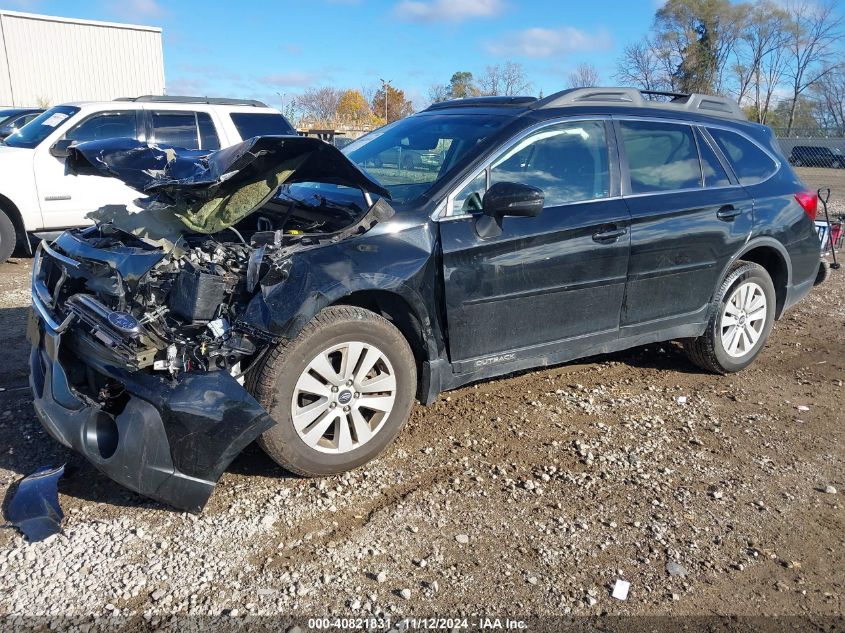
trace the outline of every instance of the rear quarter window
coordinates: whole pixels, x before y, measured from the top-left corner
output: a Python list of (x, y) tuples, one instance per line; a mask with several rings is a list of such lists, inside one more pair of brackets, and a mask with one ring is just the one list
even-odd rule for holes
[(291, 126), (281, 114), (269, 113), (231, 113), (230, 116), (242, 140), (245, 140), (256, 136), (275, 135), (288, 135), (297, 134)]
[(741, 184), (748, 185), (757, 183), (767, 179), (777, 171), (777, 164), (770, 156), (754, 143), (739, 134), (725, 130), (708, 128), (709, 132), (731, 164), (734, 171)]

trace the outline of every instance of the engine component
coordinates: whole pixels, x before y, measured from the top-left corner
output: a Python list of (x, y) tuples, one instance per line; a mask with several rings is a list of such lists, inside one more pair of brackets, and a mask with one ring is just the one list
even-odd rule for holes
[(192, 323), (201, 322), (207, 322), (213, 319), (218, 307), (224, 301), (226, 290), (226, 279), (222, 276), (203, 272), (199, 270), (183, 269), (178, 275), (169, 297), (168, 304), (172, 313)]

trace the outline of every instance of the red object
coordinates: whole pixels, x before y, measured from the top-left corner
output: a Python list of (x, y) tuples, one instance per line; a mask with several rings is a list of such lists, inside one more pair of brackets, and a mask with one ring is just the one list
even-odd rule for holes
[(816, 217), (818, 204), (818, 193), (805, 191), (794, 194), (795, 198), (809, 218), (814, 221)]

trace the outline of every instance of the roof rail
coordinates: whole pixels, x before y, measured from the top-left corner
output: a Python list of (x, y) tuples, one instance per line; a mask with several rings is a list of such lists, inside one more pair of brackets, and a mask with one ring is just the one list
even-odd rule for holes
[(198, 97), (186, 96), (154, 95), (144, 95), (136, 97), (123, 97), (115, 99), (115, 101), (149, 102), (156, 103), (174, 103), (197, 104), (264, 107), (268, 107), (264, 102), (256, 100), (227, 98)]
[[(599, 104), (604, 105), (629, 105), (639, 107), (650, 107), (671, 110), (693, 112), (719, 117), (741, 120), (748, 119), (738, 104), (729, 98), (695, 93), (691, 94), (644, 90), (635, 88), (613, 87), (605, 88), (597, 87), (563, 90), (533, 103), (529, 106), (533, 109), (555, 108), (570, 106)], [(657, 101), (650, 98), (656, 96), (670, 97), (670, 101)]]
[(536, 97), (528, 96), (484, 96), (480, 97), (474, 97), (454, 99), (433, 103), (425, 110), (436, 110), (457, 107), (502, 106), (524, 106), (533, 103), (537, 101)]

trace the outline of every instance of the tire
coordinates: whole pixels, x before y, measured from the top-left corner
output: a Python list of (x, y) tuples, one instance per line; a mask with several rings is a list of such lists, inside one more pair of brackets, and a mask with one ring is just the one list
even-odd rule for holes
[[(331, 475), (353, 469), (373, 459), (396, 437), (409, 417), (416, 391), (417, 376), (415, 359), (406, 339), (389, 321), (371, 311), (351, 306), (333, 306), (322, 310), (292, 341), (284, 341), (270, 351), (250, 375), (249, 389), (277, 423), (258, 439), (259, 446), (277, 463), (291, 472), (308, 477)], [(353, 385), (343, 381), (344, 364), (349, 358), (357, 360), (355, 369), (360, 366), (363, 372), (353, 370)], [(376, 403), (384, 409), (388, 400), (393, 404), (387, 412), (367, 408), (367, 404)], [(368, 372), (364, 367), (372, 358), (370, 354), (382, 354)], [(301, 421), (311, 419), (314, 410), (323, 410), (313, 422), (303, 425)], [(328, 380), (321, 376), (329, 373), (329, 368), (335, 371), (334, 378)], [(333, 415), (333, 420), (323, 432), (320, 427)], [(294, 411), (298, 417), (299, 431), (294, 424)], [(331, 368), (320, 362), (325, 359), (330, 360)], [(334, 387), (332, 392), (326, 392), (327, 385)], [(393, 377), (393, 392), (388, 391)], [(315, 363), (322, 373), (314, 371)]]
[(13, 253), (17, 243), (17, 237), (14, 225), (6, 213), (0, 210), (0, 263), (4, 263), (10, 258)]
[[(764, 346), (773, 326), (776, 303), (775, 289), (770, 276), (763, 267), (755, 263), (739, 260), (732, 266), (715, 295), (710, 307), (706, 330), (699, 338), (684, 340), (684, 348), (690, 360), (703, 369), (720, 374), (737, 372), (748, 366), (756, 357)], [(755, 306), (761, 295), (765, 300), (764, 310)], [(730, 330), (729, 319), (744, 325), (734, 325), (734, 330)], [(753, 294), (734, 295), (742, 289)], [(748, 305), (742, 306), (742, 296), (748, 298)], [(723, 335), (730, 341), (726, 346)], [(737, 301), (740, 306), (739, 310), (733, 301)], [(746, 332), (736, 332), (737, 327)], [(736, 315), (727, 314), (726, 309)], [(738, 340), (732, 337), (738, 333)], [(729, 349), (734, 342), (736, 347)]]

